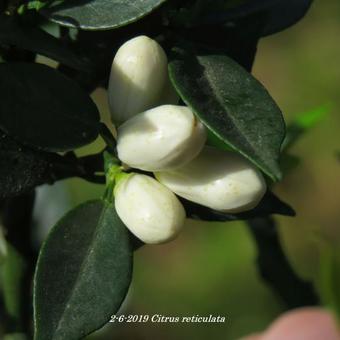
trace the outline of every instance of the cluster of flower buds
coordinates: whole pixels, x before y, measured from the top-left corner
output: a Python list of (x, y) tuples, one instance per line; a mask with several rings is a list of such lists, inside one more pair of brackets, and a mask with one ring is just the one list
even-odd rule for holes
[(157, 244), (172, 240), (183, 227), (185, 219), (185, 211), (177, 196), (181, 197), (212, 209), (224, 212), (240, 212), (252, 209), (259, 203), (266, 190), (266, 184), (262, 175), (248, 160), (236, 153), (216, 149), (205, 145), (207, 136), (206, 128), (188, 107), (177, 105), (178, 97), (169, 80), (166, 54), (157, 42), (145, 36), (139, 36), (127, 42), (120, 47), (113, 61), (110, 78), (108, 93), (112, 121), (117, 127), (117, 150), (119, 159), (128, 167), (154, 173), (154, 178), (148, 175), (131, 173), (120, 176), (115, 188), (115, 207), (120, 218), (133, 234), (145, 243)]

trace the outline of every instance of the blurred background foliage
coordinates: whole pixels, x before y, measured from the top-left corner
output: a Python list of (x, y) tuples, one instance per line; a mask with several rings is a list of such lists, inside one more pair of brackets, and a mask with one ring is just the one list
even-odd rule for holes
[[(316, 128), (310, 131), (292, 148), (291, 153), (301, 158), (301, 162), (295, 170), (289, 173), (275, 189), (280, 197), (291, 204), (297, 212), (297, 218), (279, 218), (281, 240), (286, 253), (295, 269), (303, 278), (315, 280), (317, 275), (318, 249), (315, 240), (320, 234), (333, 242), (340, 241), (340, 163), (336, 156), (340, 148), (339, 130), (340, 126), (340, 66), (340, 2), (336, 0), (316, 0), (305, 18), (291, 29), (260, 40), (253, 74), (263, 83), (280, 106), (288, 123), (301, 113), (311, 111), (323, 105), (330, 105), (329, 113)], [(111, 324), (89, 339), (160, 339), (165, 340), (198, 339), (235, 339), (263, 329), (284, 310), (283, 304), (260, 279), (255, 264), (256, 250), (249, 233), (243, 223), (207, 223), (188, 221), (184, 232), (175, 242), (162, 246), (145, 246), (135, 254), (134, 276), (129, 296), (121, 311), (125, 314), (159, 314), (168, 316), (217, 315), (226, 316), (226, 322), (221, 324), (170, 323), (140, 324), (133, 323)], [(88, 199), (96, 198), (103, 193), (103, 187), (75, 179), (71, 179), (52, 187), (43, 187), (39, 192), (36, 213), (39, 218), (39, 225), (53, 224), (66, 210)], [(108, 111), (106, 93), (102, 88), (92, 94), (104, 118), (108, 120)], [(104, 145), (99, 139), (95, 144), (80, 150), (80, 154), (99, 151)], [(46, 204), (45, 195), (52, 190), (56, 201)]]

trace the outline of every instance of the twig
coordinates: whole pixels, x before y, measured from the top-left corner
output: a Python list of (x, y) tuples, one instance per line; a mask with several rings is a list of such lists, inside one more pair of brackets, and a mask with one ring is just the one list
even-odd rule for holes
[(78, 177), (86, 180), (92, 182), (101, 184), (105, 183), (105, 177), (103, 174), (104, 168), (103, 158), (103, 154), (101, 151), (100, 153), (86, 156), (78, 158), (73, 153), (69, 153), (63, 156), (56, 154), (51, 154), (50, 157), (51, 164), (50, 173), (48, 181), (49, 184), (52, 184), (57, 181), (60, 180), (73, 177)]
[(262, 277), (281, 298), (285, 303), (288, 309), (298, 308), (296, 307), (319, 305), (319, 300), (312, 284), (299, 278), (293, 270), (285, 255), (281, 246), (275, 222), (271, 217), (252, 219), (248, 221), (249, 229), (257, 245), (258, 252), (257, 263), (259, 271)]

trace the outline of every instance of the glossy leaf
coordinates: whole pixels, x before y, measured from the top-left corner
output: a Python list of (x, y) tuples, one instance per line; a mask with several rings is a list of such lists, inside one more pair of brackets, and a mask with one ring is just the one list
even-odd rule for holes
[(138, 20), (148, 14), (162, 4), (166, 0), (143, 0), (145, 1), (135, 0), (124, 1), (118, 0), (89, 0), (84, 2), (83, 0), (68, 0), (63, 2), (54, 2), (49, 7), (45, 7), (41, 12), (51, 20), (63, 26), (78, 28), (86, 30), (105, 30), (123, 26)]
[(2, 14), (0, 17), (0, 44), (6, 44), (37, 53), (55, 60), (72, 68), (86, 71), (90, 66), (89, 62), (85, 60), (80, 56), (74, 52), (73, 52), (71, 47), (64, 44), (58, 39), (39, 28), (33, 26), (25, 25), (18, 20), (17, 17)]
[(125, 297), (131, 280), (132, 264), (132, 251), (128, 231), (118, 217), (112, 204), (100, 200), (88, 202), (79, 206), (67, 214), (51, 231), (40, 252), (35, 275), (34, 292), (35, 340), (64, 339), (73, 340), (81, 338), (99, 328), (109, 321), (111, 315), (116, 313)]
[(278, 163), (281, 145), (285, 132), (285, 124), (280, 110), (263, 86), (242, 67), (225, 55), (211, 54), (191, 50), (176, 49), (169, 67), (171, 80), (183, 100), (197, 115), (210, 131), (229, 146), (243, 155), (250, 160), (274, 180), (280, 179), (281, 175)]
[(15, 196), (30, 190), (36, 186), (45, 182), (49, 174), (49, 162), (43, 153), (31, 149), (20, 145), (4, 134), (0, 134), (0, 199)]
[(239, 213), (225, 213), (214, 210), (197, 204), (184, 199), (180, 198), (185, 208), (187, 215), (187, 217), (199, 220), (210, 221), (217, 221), (221, 222), (225, 221), (248, 220), (253, 218), (266, 217), (270, 215), (277, 214), (287, 216), (295, 216), (295, 212), (290, 206), (279, 199), (276, 195), (269, 191), (267, 192), (261, 201), (258, 206), (251, 210), (245, 212)]
[(41, 64), (19, 63), (1, 63), (0, 68), (0, 91), (1, 95), (0, 108), (0, 128), (8, 134), (17, 138), (20, 142), (28, 144), (40, 149), (51, 151), (66, 151), (91, 143), (99, 134), (99, 112), (93, 101), (77, 84), (54, 69)]

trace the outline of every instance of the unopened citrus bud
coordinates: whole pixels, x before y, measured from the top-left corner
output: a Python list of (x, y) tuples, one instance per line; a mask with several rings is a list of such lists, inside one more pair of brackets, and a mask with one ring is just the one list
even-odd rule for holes
[(210, 147), (205, 147), (202, 151), (199, 156), (183, 167), (172, 171), (156, 173), (156, 178), (167, 187), (178, 195), (189, 200), (222, 212), (239, 212), (249, 210), (255, 207), (259, 202), (263, 196), (266, 190), (266, 185), (262, 174), (247, 160), (241, 156), (233, 152), (223, 151)]
[(165, 104), (168, 102), (161, 102), (162, 99), (173, 101), (174, 99), (166, 94), (169, 90), (170, 82), (168, 74), (167, 61), (167, 57), (163, 49), (156, 41), (151, 39), (146, 36), (139, 36), (128, 41), (121, 46), (114, 58), (112, 65), (109, 83), (108, 95), (112, 121), (118, 125), (135, 115), (146, 110), (161, 104)]
[(117, 213), (120, 218), (127, 227), (134, 235), (145, 243), (154, 244), (163, 243), (175, 238), (182, 228), (185, 220), (185, 211), (178, 199), (170, 190), (149, 176), (137, 174), (132, 174), (124, 177), (119, 181), (115, 189), (115, 205)]
[(206, 140), (206, 129), (202, 123), (198, 121), (190, 109), (184, 106), (165, 105), (146, 111), (132, 118), (118, 128), (117, 146), (118, 156), (120, 160), (131, 167), (149, 171), (155, 171), (173, 169), (182, 166), (197, 156), (203, 147)]

